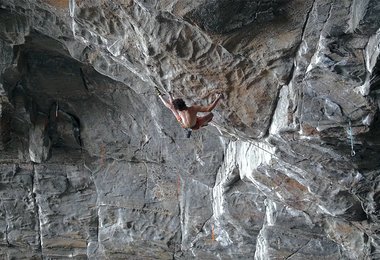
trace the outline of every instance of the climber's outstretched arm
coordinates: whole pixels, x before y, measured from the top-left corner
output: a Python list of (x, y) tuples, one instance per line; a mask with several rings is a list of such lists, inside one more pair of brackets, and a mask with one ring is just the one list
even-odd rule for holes
[(175, 109), (173, 103), (172, 105), (173, 98), (170, 92), (169, 93), (169, 102), (162, 97), (162, 95), (159, 95), (159, 97), (166, 107), (170, 109), (176, 118), (178, 122), (182, 125), (182, 119), (177, 110)]
[(168, 92), (169, 98), (170, 103), (172, 103), (174, 99), (172, 93), (170, 91)]
[(162, 95), (159, 95), (159, 97), (160, 99), (167, 108), (172, 109), (173, 107), (171, 100), (169, 100), (169, 102), (162, 97)]
[(198, 112), (211, 112), (216, 106), (222, 97), (222, 94), (219, 94), (218, 96), (210, 105), (206, 106), (198, 106), (196, 105), (192, 106), (193, 109)]
[(172, 110), (174, 108), (172, 104), (173, 100), (173, 97), (170, 91), (168, 94), (169, 94), (169, 101), (165, 100), (162, 95), (160, 90), (156, 87), (155, 86), (156, 93), (159, 97), (163, 103), (166, 107)]
[(170, 109), (173, 113), (178, 121), (181, 122), (182, 122), (182, 120), (178, 112), (174, 107), (174, 106), (172, 102), (173, 101), (173, 97), (171, 93), (169, 91), (169, 101), (165, 100), (160, 93), (159, 97), (166, 107)]

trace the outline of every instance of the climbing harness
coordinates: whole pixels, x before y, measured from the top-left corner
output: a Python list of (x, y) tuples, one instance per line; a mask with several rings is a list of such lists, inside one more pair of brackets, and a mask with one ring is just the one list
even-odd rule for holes
[(356, 155), (356, 153), (354, 149), (354, 143), (352, 131), (351, 121), (349, 118), (349, 134), (351, 146), (351, 155), (352, 157)]

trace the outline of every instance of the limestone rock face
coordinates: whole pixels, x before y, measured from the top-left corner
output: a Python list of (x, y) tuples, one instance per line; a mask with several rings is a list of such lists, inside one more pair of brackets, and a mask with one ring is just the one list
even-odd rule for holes
[[(226, 0), (118, 0), (114, 1), (92, 0), (0, 0), (0, 259), (348, 259), (380, 259), (380, 143), (379, 139), (380, 39), (380, 2), (376, 0), (264, 0), (260, 1)], [(166, 94), (170, 91), (190, 104), (209, 104), (221, 92), (225, 97), (214, 111), (213, 123), (187, 137), (171, 113), (155, 95), (155, 86)]]

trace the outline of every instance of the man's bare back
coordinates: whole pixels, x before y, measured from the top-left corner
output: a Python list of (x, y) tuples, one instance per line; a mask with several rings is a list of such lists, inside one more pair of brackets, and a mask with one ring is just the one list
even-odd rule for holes
[[(196, 130), (202, 127), (207, 125), (212, 119), (213, 115), (211, 111), (215, 108), (222, 96), (220, 93), (214, 102), (207, 106), (192, 105), (194, 106), (187, 107), (185, 103), (182, 99), (173, 99), (171, 93), (169, 93), (169, 101), (164, 99), (160, 93), (159, 96), (164, 105), (172, 111), (175, 116), (177, 120), (183, 128), (188, 128), (194, 130)], [(201, 117), (197, 116), (197, 112), (210, 112), (210, 113), (206, 115)]]

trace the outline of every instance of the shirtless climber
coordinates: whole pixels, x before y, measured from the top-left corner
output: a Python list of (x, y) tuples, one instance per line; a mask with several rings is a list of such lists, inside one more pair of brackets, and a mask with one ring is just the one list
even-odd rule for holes
[[(213, 113), (211, 111), (215, 108), (222, 96), (220, 93), (215, 100), (210, 105), (206, 106), (192, 105), (194, 106), (187, 107), (185, 103), (182, 99), (174, 99), (171, 93), (169, 91), (169, 101), (165, 100), (157, 87), (156, 89), (157, 93), (159, 97), (166, 107), (170, 109), (173, 113), (180, 124), (182, 128), (190, 129), (193, 130), (197, 130), (202, 127), (207, 125), (211, 121), (213, 117)], [(198, 117), (197, 115), (198, 112), (210, 112), (206, 116)], [(188, 133), (188, 137), (190, 136)]]

